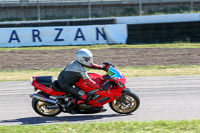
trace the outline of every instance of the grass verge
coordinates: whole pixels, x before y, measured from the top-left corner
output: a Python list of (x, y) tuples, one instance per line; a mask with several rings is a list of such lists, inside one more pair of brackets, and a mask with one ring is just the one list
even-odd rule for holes
[(91, 45), (75, 46), (50, 46), (34, 47), (26, 47), (10, 48), (0, 48), (0, 51), (6, 51), (23, 50), (51, 50), (68, 49), (79, 49), (83, 48), (94, 49), (99, 49), (116, 48), (200, 48), (200, 43), (185, 43), (178, 42), (174, 43), (158, 44), (135, 44), (127, 45), (129, 44), (111, 45)]
[(35, 132), (42, 133), (93, 133), (91, 132), (100, 133), (104, 132), (111, 133), (134, 133), (164, 133), (199, 133), (200, 131), (200, 120), (189, 120), (187, 121), (160, 121), (140, 122), (135, 121), (125, 122), (115, 122), (95, 123), (91, 123), (71, 124), (65, 124), (45, 125), (35, 125), (15, 126), (0, 126), (0, 132), (3, 133), (37, 133)]
[[(182, 66), (184, 65), (173, 65), (169, 66), (154, 66), (136, 67), (132, 67), (116, 68), (121, 72), (127, 77), (144, 77), (163, 76), (174, 76), (193, 75), (200, 75), (200, 66), (198, 65)], [(29, 80), (31, 76), (46, 76), (51, 75), (55, 77), (57, 77), (60, 72), (63, 69), (51, 68), (53, 69), (43, 70), (35, 70), (17, 71), (0, 71), (0, 81), (20, 81)], [(102, 75), (106, 73), (103, 71), (91, 69), (88, 69), (87, 72), (94, 72)]]

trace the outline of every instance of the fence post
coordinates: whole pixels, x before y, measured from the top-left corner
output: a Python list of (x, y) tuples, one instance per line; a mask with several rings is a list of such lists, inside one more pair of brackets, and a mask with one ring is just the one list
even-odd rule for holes
[(139, 0), (139, 16), (143, 15), (142, 14), (142, 0)]
[(88, 0), (88, 18), (91, 18), (91, 2), (92, 1)]
[(162, 0), (160, 0), (160, 6), (162, 6), (163, 2), (162, 4)]
[(191, 13), (193, 13), (193, 3), (194, 5), (193, 1), (194, 0), (191, 0)]
[(37, 0), (37, 13), (38, 21), (42, 20), (41, 19), (40, 8), (40, 0)]
[(30, 0), (21, 0), (19, 1), (21, 6), (27, 6), (29, 1)]

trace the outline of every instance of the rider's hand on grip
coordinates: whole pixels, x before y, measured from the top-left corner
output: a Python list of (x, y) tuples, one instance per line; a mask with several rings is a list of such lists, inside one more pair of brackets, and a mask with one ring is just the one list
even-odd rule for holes
[(102, 70), (107, 71), (108, 70), (105, 66), (99, 65), (99, 69)]
[(106, 62), (102, 63), (105, 65), (102, 67), (102, 71), (103, 70), (107, 72), (109, 70), (110, 64)]
[(107, 72), (108, 70), (108, 68), (104, 67), (101, 69)]

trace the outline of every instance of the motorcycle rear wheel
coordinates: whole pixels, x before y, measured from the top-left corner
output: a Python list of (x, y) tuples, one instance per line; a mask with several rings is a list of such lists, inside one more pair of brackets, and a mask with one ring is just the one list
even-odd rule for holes
[[(128, 114), (133, 112), (137, 110), (140, 104), (140, 100), (138, 96), (134, 93), (130, 92), (125, 92), (123, 93), (122, 93), (121, 97), (109, 103), (110, 108), (114, 111), (120, 114)], [(121, 99), (123, 98), (124, 100)]]
[[(46, 106), (50, 106), (54, 104), (51, 104), (44, 102), (38, 100), (33, 98), (32, 101), (32, 106), (35, 112), (40, 115), (42, 116), (49, 117), (55, 116), (61, 113), (61, 109), (60, 108), (56, 109), (47, 109)], [(49, 95), (43, 92), (40, 92), (36, 93), (47, 98), (49, 97)]]

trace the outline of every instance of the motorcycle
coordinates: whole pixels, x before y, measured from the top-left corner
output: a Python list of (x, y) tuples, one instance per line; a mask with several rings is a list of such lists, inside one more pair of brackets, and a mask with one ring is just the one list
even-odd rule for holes
[(55, 80), (53, 76), (32, 76), (30, 82), (33, 87), (35, 91), (39, 90), (41, 91), (29, 95), (32, 99), (32, 106), (34, 111), (40, 115), (45, 116), (55, 116), (61, 113), (61, 112), (75, 114), (89, 114), (102, 112), (107, 110), (101, 110), (103, 105), (108, 103), (111, 109), (116, 112), (122, 114), (128, 114), (133, 112), (137, 110), (140, 104), (140, 98), (128, 88), (125, 87), (126, 79), (124, 75), (119, 71), (110, 63), (103, 63), (107, 69), (107, 73), (101, 76), (101, 75), (94, 73), (88, 73), (91, 79), (98, 83), (102, 85), (104, 89), (101, 88), (96, 90), (92, 88), (85, 84), (84, 80), (82, 78), (77, 82), (74, 85), (88, 94), (88, 98), (86, 102), (75, 105), (71, 106), (73, 107), (67, 108), (64, 106), (68, 101), (76, 98), (76, 97), (63, 91), (59, 86), (57, 80)]

